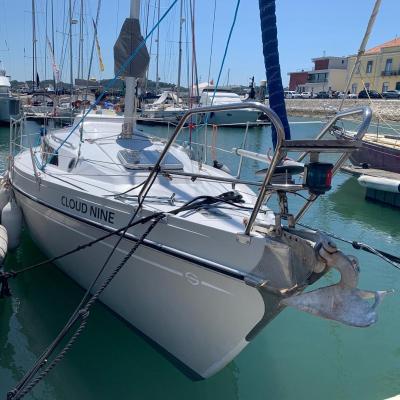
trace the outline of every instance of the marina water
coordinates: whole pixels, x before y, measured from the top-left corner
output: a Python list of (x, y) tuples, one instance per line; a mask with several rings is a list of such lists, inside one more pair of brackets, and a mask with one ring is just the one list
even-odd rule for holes
[[(400, 393), (400, 272), (376, 257), (353, 249), (350, 245), (336, 241), (338, 245), (345, 253), (357, 256), (361, 266), (360, 288), (374, 290), (394, 288), (396, 292), (386, 298), (380, 309), (378, 324), (366, 329), (351, 328), (290, 309), (284, 310), (237, 358), (218, 374), (208, 380), (193, 382), (176, 368), (141, 336), (101, 304), (93, 308), (87, 328), (77, 343), (60, 364), (27, 398), (42, 399), (108, 399), (113, 398), (136, 399), (252, 399), (384, 399)], [(14, 297), (0, 300), (0, 399), (5, 399), (6, 393), (16, 383), (63, 326), (83, 295), (83, 290), (53, 265), (25, 274), (10, 282)], [(361, 241), (396, 255), (400, 254), (400, 210), (364, 201), (364, 192), (355, 179), (340, 173), (335, 178), (332, 190), (317, 200), (302, 222), (333, 233), (345, 239)], [(7, 257), (6, 269), (16, 270), (46, 258), (25, 229), (19, 249)], [(292, 118), (292, 134), (296, 139), (315, 136), (321, 126), (321, 122), (303, 118)], [(249, 149), (264, 152), (270, 145), (270, 127), (250, 129), (248, 137)], [(220, 128), (216, 137), (217, 144), (227, 148), (240, 147), (244, 132), (237, 129)], [(8, 153), (9, 128), (0, 128), (0, 168), (4, 170)], [(265, 167), (249, 159), (244, 163), (243, 178), (253, 178), (253, 171)], [(320, 282), (320, 286), (335, 283), (338, 277), (331, 273)], [(145, 127), (153, 133), (167, 136), (167, 128)], [(230, 166), (232, 155), (218, 153), (219, 160)]]

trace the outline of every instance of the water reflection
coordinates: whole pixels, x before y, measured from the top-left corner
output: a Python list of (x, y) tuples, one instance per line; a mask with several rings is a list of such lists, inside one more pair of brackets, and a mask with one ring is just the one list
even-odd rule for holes
[[(376, 326), (363, 330), (349, 328), (293, 310), (285, 310), (225, 369), (209, 380), (197, 382), (191, 381), (142, 338), (103, 306), (97, 305), (93, 310), (87, 329), (69, 354), (41, 385), (36, 388), (34, 399), (97, 399), (122, 398), (155, 399), (246, 399), (252, 400), (305, 398), (310, 399), (369, 399), (386, 398), (400, 393), (400, 342), (398, 338), (400, 300), (398, 294), (386, 298), (380, 310), (380, 320)], [(12, 387), (54, 337), (84, 293), (75, 283), (52, 265), (40, 270), (24, 275), (12, 281), (13, 299), (0, 300), (0, 398), (4, 398), (7, 390)], [(355, 180), (344, 175), (337, 175), (331, 192), (319, 199), (304, 220), (311, 225), (334, 232), (340, 236), (367, 242), (392, 252), (399, 248), (399, 211), (364, 201), (364, 191)], [(361, 287), (374, 289), (400, 288), (399, 273), (379, 260), (359, 251), (358, 255), (362, 267)], [(32, 241), (28, 233), (23, 232), (21, 247), (7, 259), (7, 268), (17, 269), (45, 258)], [(271, 146), (269, 127), (249, 131), (249, 149), (263, 152)], [(216, 137), (218, 147), (240, 147), (243, 137), (243, 132), (221, 128)], [(314, 137), (321, 123), (292, 125), (292, 133), (295, 138)], [(253, 171), (264, 167), (260, 163), (248, 160), (244, 163), (243, 178), (253, 178)], [(2, 163), (7, 153), (8, 133), (4, 129), (0, 135), (0, 149)], [(233, 157), (226, 153), (217, 156), (235, 172)], [(150, 127), (154, 134), (167, 136), (167, 131), (157, 127)], [(346, 253), (356, 253), (350, 246), (339, 244)], [(300, 199), (295, 199), (295, 205), (300, 204)]]
[(364, 228), (378, 230), (399, 238), (400, 215), (399, 211), (389, 206), (371, 202), (365, 200), (365, 189), (358, 184), (356, 178), (347, 178), (336, 190), (329, 194), (328, 199), (332, 210), (339, 216), (344, 219), (350, 220), (354, 223), (356, 221), (361, 225), (360, 229)]

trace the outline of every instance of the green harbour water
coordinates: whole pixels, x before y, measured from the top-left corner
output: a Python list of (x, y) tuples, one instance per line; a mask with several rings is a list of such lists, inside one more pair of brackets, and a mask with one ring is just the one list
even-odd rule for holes
[[(336, 242), (346, 254), (354, 254), (360, 261), (361, 271), (359, 288), (368, 289), (395, 289), (395, 293), (386, 297), (380, 307), (378, 323), (370, 328), (359, 329), (320, 319), (293, 309), (286, 309), (261, 332), (234, 361), (212, 378), (202, 381), (192, 381), (135, 331), (101, 304), (97, 304), (92, 311), (87, 328), (67, 356), (27, 398), (44, 400), (166, 399), (180, 400), (221, 399), (255, 400), (318, 399), (353, 399), (374, 400), (383, 399), (400, 394), (400, 272), (377, 257), (356, 250), (344, 243)], [(23, 375), (63, 326), (83, 295), (83, 290), (52, 264), (39, 270), (21, 275), (11, 282), (12, 298), (0, 299), (0, 400), (5, 399), (7, 393)], [(359, 186), (355, 178), (341, 173), (335, 177), (332, 190), (317, 200), (302, 222), (348, 239), (361, 241), (400, 256), (400, 210), (368, 202), (364, 199), (365, 189)], [(46, 258), (24, 228), (21, 246), (7, 256), (6, 269), (16, 270)], [(298, 138), (315, 136), (321, 126), (321, 122), (292, 117), (292, 122), (309, 122), (292, 124), (292, 136)], [(249, 131), (248, 140), (251, 148), (264, 153), (269, 146), (269, 128), (254, 128)], [(220, 128), (216, 142), (229, 148), (240, 146), (242, 131)], [(8, 152), (9, 130), (0, 126), (0, 169), (4, 169)], [(249, 161), (244, 164), (244, 178), (252, 177), (253, 171), (262, 167), (256, 162)], [(317, 285), (327, 285), (336, 282), (337, 276), (331, 272)], [(229, 155), (222, 155), (220, 159), (229, 165)], [(144, 128), (154, 133), (159, 132), (159, 127)], [(300, 199), (295, 199), (295, 206), (299, 204)]]

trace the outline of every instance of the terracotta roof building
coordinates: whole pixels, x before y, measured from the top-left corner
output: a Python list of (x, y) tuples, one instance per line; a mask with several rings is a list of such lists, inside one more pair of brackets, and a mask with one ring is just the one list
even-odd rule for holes
[(392, 47), (399, 47), (400, 45), (400, 38), (396, 38), (394, 39), (389, 41), (374, 47), (366, 51), (365, 54), (375, 54), (380, 53), (382, 49)]
[[(400, 90), (400, 38), (395, 38), (391, 40), (367, 50), (361, 58), (360, 64), (355, 73), (350, 86), (351, 93), (358, 93), (364, 89), (376, 90), (381, 93), (390, 90)], [(357, 55), (349, 56), (348, 71), (352, 71)]]

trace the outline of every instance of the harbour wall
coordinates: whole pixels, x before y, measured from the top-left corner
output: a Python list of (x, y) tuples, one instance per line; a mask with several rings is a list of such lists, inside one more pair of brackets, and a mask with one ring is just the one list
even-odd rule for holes
[[(342, 100), (340, 99), (285, 99), (288, 115), (295, 116), (313, 117), (314, 116), (331, 116), (336, 113)], [(400, 121), (400, 100), (394, 100), (376, 99), (372, 100), (364, 99), (346, 99), (343, 108), (349, 108), (368, 105), (372, 108), (374, 121), (377, 121), (381, 119), (389, 121)]]

